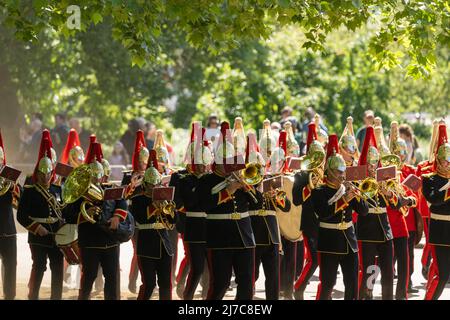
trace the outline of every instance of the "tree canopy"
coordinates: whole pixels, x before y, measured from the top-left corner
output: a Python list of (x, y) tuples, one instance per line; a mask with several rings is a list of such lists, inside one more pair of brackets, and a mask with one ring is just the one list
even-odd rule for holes
[[(406, 112), (430, 112), (434, 117), (448, 114), (450, 75), (448, 36), (449, 7), (446, 1), (236, 1), (70, 1), (81, 8), (80, 30), (67, 28), (69, 1), (0, 1), (0, 53), (0, 110), (5, 111), (0, 119), (0, 126), (17, 133), (17, 119), (36, 110), (43, 112), (46, 124), (51, 124), (54, 113), (61, 112), (82, 117), (85, 126), (97, 133), (101, 141), (111, 144), (118, 139), (126, 128), (127, 119), (142, 115), (171, 133), (172, 128), (187, 128), (192, 119), (204, 120), (210, 112), (218, 113), (223, 120), (242, 116), (247, 127), (260, 128), (265, 117), (277, 121), (281, 109), (288, 104), (299, 117), (306, 107), (311, 105), (321, 114), (332, 132), (341, 132), (346, 115), (354, 115), (356, 128), (360, 125), (364, 109), (371, 108), (387, 122)], [(173, 110), (167, 100), (175, 101)]]
[(133, 64), (143, 65), (148, 58), (156, 58), (161, 51), (161, 38), (164, 34), (173, 30), (180, 31), (191, 45), (198, 48), (205, 48), (214, 53), (227, 49), (239, 47), (248, 40), (267, 39), (277, 27), (292, 24), (300, 26), (304, 31), (307, 41), (302, 42), (301, 47), (323, 50), (327, 35), (343, 26), (351, 32), (368, 25), (375, 31), (369, 41), (370, 54), (380, 67), (391, 67), (399, 64), (404, 55), (408, 56), (407, 73), (412, 76), (428, 75), (436, 60), (435, 50), (438, 45), (448, 46), (450, 42), (450, 6), (447, 0), (420, 1), (408, 0), (341, 0), (319, 1), (259, 0), (134, 0), (120, 1), (80, 0), (76, 1), (62, 0), (25, 0), (19, 1), (1, 0), (0, 5), (5, 16), (4, 24), (14, 29), (16, 37), (25, 41), (38, 41), (42, 31), (49, 27), (66, 36), (74, 35), (78, 32), (78, 28), (71, 28), (68, 20), (75, 12), (68, 7), (79, 6), (79, 31), (87, 31), (92, 24), (98, 24), (105, 20), (111, 21), (113, 37), (120, 42), (131, 54)]

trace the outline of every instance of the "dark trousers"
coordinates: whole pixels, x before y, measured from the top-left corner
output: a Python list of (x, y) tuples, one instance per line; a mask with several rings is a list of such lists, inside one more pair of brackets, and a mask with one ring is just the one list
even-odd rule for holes
[(31, 255), (33, 260), (30, 278), (28, 286), (29, 290), (28, 298), (31, 300), (37, 300), (39, 297), (39, 292), (45, 270), (46, 272), (47, 258), (50, 260), (51, 279), (51, 295), (50, 299), (55, 300), (61, 300), (62, 298), (63, 277), (64, 265), (64, 259), (62, 253), (58, 247), (45, 247), (43, 246), (30, 244)]
[(178, 245), (178, 232), (175, 228), (171, 230), (168, 230), (169, 238), (171, 245), (173, 249), (174, 254), (172, 260), (172, 269), (170, 270), (174, 270), (171, 277), (172, 277), (172, 285), (176, 284), (175, 283), (175, 272), (177, 265)]
[(381, 243), (365, 242), (361, 242), (362, 271), (363, 275), (361, 285), (359, 299), (368, 299), (371, 295), (375, 278), (373, 278), (373, 282), (368, 284), (368, 278), (376, 272), (371, 266), (377, 265), (380, 269), (381, 276), (382, 296), (382, 300), (393, 300), (393, 281), (394, 277), (393, 266), (393, 241), (389, 240)]
[(259, 277), (259, 272), (260, 264), (262, 263), (264, 272), (265, 280), (265, 286), (266, 300), (279, 300), (279, 244), (272, 244), (267, 246), (257, 246), (255, 250), (255, 282)]
[(414, 249), (415, 245), (416, 231), (409, 231), (408, 244), (409, 264), (409, 278), (408, 285), (409, 287), (412, 286), (412, 275), (414, 271)]
[(97, 277), (99, 265), (102, 267), (103, 273), (105, 279), (104, 288), (104, 300), (120, 300), (120, 267), (119, 263), (120, 251), (120, 246), (115, 246), (107, 249), (87, 248), (80, 248), (82, 261), (82, 270), (78, 300), (89, 300), (94, 282)]
[(206, 243), (185, 243), (185, 248), (187, 251), (187, 255), (189, 263), (189, 271), (185, 289), (183, 293), (183, 300), (192, 300), (197, 287), (199, 283), (205, 268), (205, 261), (207, 261), (207, 254)]
[(407, 299), (407, 293), (409, 274), (409, 265), (408, 242), (408, 237), (401, 237), (399, 238), (394, 238), (394, 256), (397, 263), (397, 273), (398, 277), (397, 282), (395, 296), (396, 299)]
[(4, 237), (0, 237), (0, 257), (2, 264), (2, 278), (4, 299), (9, 300), (13, 300), (16, 295), (16, 278), (17, 256), (17, 239), (16, 234), (12, 236)]
[(172, 300), (172, 256), (169, 256), (165, 250), (162, 250), (162, 255), (160, 259), (149, 258), (147, 257), (138, 256), (138, 262), (142, 280), (142, 284), (139, 289), (138, 300), (149, 300), (156, 285), (156, 280), (159, 288), (159, 300)]
[(281, 258), (281, 266), (280, 270), (281, 279), (280, 288), (285, 298), (292, 299), (293, 292), (293, 288), (295, 277), (296, 262), (297, 242), (292, 242), (282, 237), (283, 255)]
[(303, 270), (304, 266), (305, 253), (304, 238), (303, 240), (296, 243), (296, 260), (295, 275), (294, 280), (299, 278)]
[[(311, 237), (307, 237), (304, 233), (304, 249), (306, 249), (306, 264), (297, 281), (295, 284), (295, 289), (303, 293), (304, 292), (309, 281), (316, 270), (318, 266), (317, 243), (317, 239)], [(298, 258), (297, 261), (298, 263)]]
[(208, 263), (210, 274), (210, 282), (207, 300), (222, 300), (229, 286), (233, 269), (236, 278), (237, 288), (236, 300), (251, 300), (253, 296), (254, 276), (254, 248), (245, 248), (241, 249), (208, 249)]
[(435, 258), (438, 271), (437, 275), (436, 275), (429, 279), (429, 283), (427, 286), (428, 289), (427, 296), (430, 296), (432, 300), (438, 300), (442, 293), (449, 279), (450, 275), (450, 247), (446, 246), (432, 245), (432, 248), (431, 248), (434, 260)]
[(349, 253), (347, 254), (338, 254), (320, 253), (319, 256), (320, 273), (321, 289), (319, 299), (322, 300), (331, 300), (332, 291), (336, 283), (338, 267), (340, 265), (342, 270), (345, 289), (344, 300), (353, 300), (357, 299), (358, 277), (358, 254), (353, 252), (348, 247)]

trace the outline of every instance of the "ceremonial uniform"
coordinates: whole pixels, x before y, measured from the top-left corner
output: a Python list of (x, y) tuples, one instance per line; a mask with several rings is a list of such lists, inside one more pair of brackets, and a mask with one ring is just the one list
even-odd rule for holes
[(435, 300), (440, 297), (450, 276), (450, 189), (439, 191), (443, 186), (449, 183), (449, 178), (440, 175), (436, 173), (427, 174), (422, 176), (422, 191), (425, 198), (430, 204), (429, 242), (432, 246), (433, 261), (437, 266), (437, 274), (432, 277), (430, 272), (429, 282), (427, 286), (427, 292), (426, 299), (431, 299)]
[(51, 277), (51, 299), (58, 300), (62, 298), (63, 268), (63, 255), (59, 248), (57, 247), (54, 236), (61, 224), (63, 211), (62, 212), (59, 203), (61, 199), (61, 187), (51, 184), (55, 179), (54, 164), (56, 160), (53, 158), (52, 143), (48, 129), (43, 131), (39, 151), (38, 160), (33, 173), (32, 179), (33, 185), (26, 185), (19, 204), (17, 214), (17, 219), (20, 224), (28, 230), (28, 241), (30, 247), (33, 263), (29, 283), (28, 285), (29, 289), (28, 299), (34, 300), (39, 298), (39, 290), (46, 267), (48, 257), (50, 261)]
[(183, 239), (188, 259), (189, 271), (187, 280), (183, 296), (183, 300), (192, 300), (196, 289), (204, 271), (204, 267), (207, 259), (206, 238), (206, 213), (202, 210), (200, 194), (196, 192), (201, 180), (195, 175), (186, 172), (179, 180), (176, 187), (176, 194), (179, 202), (181, 202), (185, 212), (183, 216), (185, 221), (184, 226), (184, 235)]
[(172, 264), (173, 250), (167, 230), (163, 224), (157, 221), (156, 216), (158, 209), (153, 206), (152, 199), (144, 195), (139, 195), (132, 198), (132, 204), (130, 209), (135, 219), (137, 227), (139, 231), (137, 240), (136, 251), (138, 259), (138, 263), (142, 278), (142, 284), (139, 290), (138, 300), (149, 300), (156, 285), (156, 276), (158, 283), (160, 300), (172, 300), (172, 294), (171, 276)]
[[(30, 246), (33, 262), (29, 284), (29, 290), (28, 299), (34, 300), (39, 298), (39, 292), (44, 273), (46, 271), (47, 257), (50, 261), (51, 277), (51, 300), (60, 300), (62, 296), (63, 272), (63, 254), (57, 246), (55, 242), (55, 234), (61, 225), (61, 221), (59, 215), (49, 203), (53, 197), (57, 200), (61, 200), (61, 188), (55, 185), (51, 185), (49, 190), (45, 190), (42, 186), (35, 184), (25, 186), (19, 205), (17, 213), (17, 219), (20, 224), (28, 230), (28, 242)], [(39, 236), (36, 232), (40, 225), (46, 228), (50, 233), (45, 236)]]
[[(17, 255), (17, 241), (16, 230), (13, 213), (13, 207), (17, 208), (21, 192), (21, 187), (19, 184), (15, 184), (0, 177), (3, 181), (0, 198), (0, 257), (2, 265), (2, 275), (3, 293), (5, 300), (11, 300), (15, 298), (16, 294), (16, 277)], [(6, 159), (2, 135), (0, 131), (0, 169), (6, 165)]]
[(226, 178), (214, 173), (204, 175), (201, 179), (197, 189), (198, 195), (201, 200), (201, 208), (207, 215), (207, 223), (206, 234), (210, 275), (210, 286), (207, 299), (212, 300), (222, 299), (229, 285), (233, 269), (236, 275), (237, 289), (236, 300), (252, 300), (254, 280), (254, 255), (255, 241), (248, 210), (251, 199), (247, 192), (239, 189), (233, 194), (229, 194), (225, 189), (216, 194), (211, 194), (211, 189)]
[(256, 245), (255, 254), (255, 282), (259, 276), (259, 268), (262, 262), (265, 278), (265, 282), (266, 300), (278, 300), (279, 296), (279, 262), (280, 239), (279, 228), (276, 216), (276, 207), (285, 212), (289, 212), (291, 207), (289, 199), (284, 196), (277, 198), (272, 198), (256, 190), (257, 203), (251, 202), (249, 206), (249, 212)]
[(308, 283), (318, 266), (317, 241), (319, 223), (318, 218), (314, 210), (313, 204), (311, 200), (311, 189), (308, 183), (309, 181), (309, 172), (305, 172), (296, 173), (293, 189), (293, 202), (295, 206), (302, 205), (302, 211), (301, 228), (306, 255), (306, 264), (300, 276), (294, 285), (295, 291), (294, 295), (302, 300), (304, 292)]
[(380, 268), (381, 274), (382, 296), (383, 300), (393, 300), (393, 281), (394, 277), (393, 270), (393, 235), (387, 214), (387, 207), (398, 209), (398, 201), (393, 199), (389, 200), (383, 194), (378, 194), (373, 198), (367, 200), (374, 207), (369, 207), (368, 216), (359, 216), (357, 226), (357, 238), (360, 242), (361, 254), (362, 278), (359, 299), (370, 299), (372, 296), (371, 292), (373, 288), (368, 288), (367, 281), (370, 276), (374, 272), (369, 267), (377, 264)]
[[(109, 200), (103, 200), (99, 203), (94, 204), (100, 209), (100, 213), (97, 219), (94, 219), (94, 224), (87, 220), (81, 212), (81, 205), (85, 199), (81, 198), (69, 205), (65, 217), (68, 223), (78, 224), (78, 244), (80, 248), (82, 267), (82, 273), (78, 300), (89, 300), (93, 285), (97, 276), (99, 264), (101, 266), (105, 280), (104, 291), (104, 296), (105, 300), (120, 300), (120, 243), (114, 231), (110, 230), (108, 221), (114, 217), (118, 217), (120, 221), (124, 221), (127, 217), (128, 213), (128, 206), (125, 199)], [(96, 142), (92, 142), (86, 157), (86, 162), (89, 167), (89, 173), (98, 180), (104, 178), (104, 171), (102, 163), (103, 155), (100, 144)], [(99, 185), (97, 182), (97, 188), (106, 188), (106, 184)]]
[(333, 203), (328, 206), (328, 200), (334, 196), (337, 190), (331, 186), (324, 185), (312, 191), (312, 199), (315, 211), (319, 218), (318, 243), (318, 251), (320, 254), (320, 274), (321, 286), (320, 299), (331, 299), (332, 290), (336, 282), (337, 269), (339, 265), (341, 266), (345, 288), (345, 299), (357, 299), (358, 293), (357, 291), (358, 283), (357, 279), (358, 275), (358, 249), (355, 231), (352, 221), (352, 212), (355, 211), (361, 216), (367, 215), (368, 211), (368, 204), (363, 200), (354, 198), (348, 203), (342, 198)]

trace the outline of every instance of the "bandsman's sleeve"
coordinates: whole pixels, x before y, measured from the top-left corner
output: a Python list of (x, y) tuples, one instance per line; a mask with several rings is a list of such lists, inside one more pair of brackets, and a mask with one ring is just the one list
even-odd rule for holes
[(358, 198), (354, 197), (350, 202), (350, 204), (352, 208), (358, 215), (365, 216), (368, 214), (368, 205), (367, 201), (359, 197)]
[(29, 215), (33, 212), (33, 207), (32, 209), (33, 202), (31, 190), (32, 186), (26, 186), (19, 203), (17, 213), (17, 219), (19, 223), (31, 233), (36, 234), (39, 227), (41, 224), (30, 219)]
[(113, 215), (119, 217), (123, 222), (126, 218), (128, 213), (128, 207), (127, 203), (125, 199), (121, 199), (119, 200), (115, 200), (115, 207)]
[(422, 192), (426, 200), (432, 204), (437, 205), (442, 205), (445, 203), (450, 201), (450, 189), (439, 191), (440, 187), (441, 186), (437, 186), (433, 178), (431, 177), (423, 177), (422, 184)]

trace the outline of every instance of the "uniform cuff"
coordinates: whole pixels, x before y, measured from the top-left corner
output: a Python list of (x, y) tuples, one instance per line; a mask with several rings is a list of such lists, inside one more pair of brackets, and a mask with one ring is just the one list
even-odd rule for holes
[(127, 211), (122, 209), (116, 209), (113, 216), (118, 216), (123, 222), (126, 219), (127, 215)]
[(40, 224), (39, 223), (34, 221), (35, 222), (33, 222), (25, 228), (28, 230), (28, 231), (35, 235), (37, 234), (37, 231), (40, 226)]

